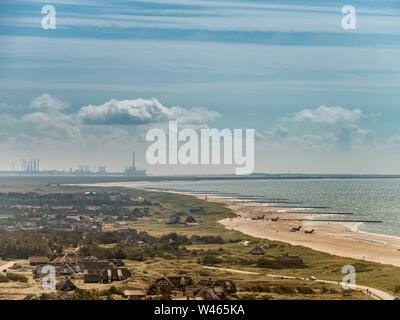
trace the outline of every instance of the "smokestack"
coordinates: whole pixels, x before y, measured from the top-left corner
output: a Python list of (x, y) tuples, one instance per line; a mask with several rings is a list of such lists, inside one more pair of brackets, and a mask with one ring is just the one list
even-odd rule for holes
[(135, 153), (133, 150), (132, 155), (132, 168), (135, 169)]

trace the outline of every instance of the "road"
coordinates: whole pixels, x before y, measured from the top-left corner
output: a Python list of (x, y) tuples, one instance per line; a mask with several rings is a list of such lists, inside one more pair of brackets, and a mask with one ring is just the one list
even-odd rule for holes
[(0, 272), (4, 272), (3, 271), (8, 269), (12, 267), (17, 262), (12, 261), (11, 262), (7, 262), (7, 263), (0, 266)]
[[(360, 290), (366, 294), (367, 294), (367, 290), (371, 292), (371, 296), (377, 300), (393, 300), (394, 296), (382, 290), (367, 286), (359, 285), (355, 285), (355, 289)], [(222, 268), (206, 266), (202, 267), (209, 269), (221, 270), (235, 273), (246, 274), (261, 274), (261, 273), (246, 271), (234, 269)], [(297, 279), (311, 281), (305, 278), (281, 275), (267, 274), (267, 276), (275, 278), (292, 279)], [(338, 285), (342, 286), (339, 284), (341, 283), (329, 280), (317, 279), (313, 281)]]

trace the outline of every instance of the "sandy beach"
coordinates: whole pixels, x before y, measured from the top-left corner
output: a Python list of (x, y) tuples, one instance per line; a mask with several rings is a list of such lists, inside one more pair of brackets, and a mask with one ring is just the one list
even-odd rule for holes
[[(285, 242), (295, 245), (299, 245), (335, 255), (360, 259), (386, 264), (391, 264), (396, 266), (400, 266), (400, 238), (357, 232), (357, 223), (339, 222), (303, 221), (313, 215), (318, 216), (318, 214), (312, 214), (308, 213), (304, 214), (284, 212), (283, 208), (279, 207), (255, 206), (254, 202), (241, 202), (230, 199), (208, 196), (208, 201), (223, 202), (236, 214), (236, 218), (230, 218), (218, 221), (227, 228), (236, 230), (255, 237)], [(291, 229), (301, 227), (300, 231), (292, 232)], [(264, 216), (264, 219), (254, 220), (252, 218), (259, 217)], [(310, 234), (304, 232), (314, 229), (314, 233)], [(270, 220), (278, 218), (280, 218), (276, 221)], [(205, 199), (204, 195), (199, 197)]]
[[(244, 201), (233, 198), (209, 195), (198, 195), (187, 192), (141, 188), (142, 184), (150, 185), (150, 183), (118, 183), (91, 184), (91, 186), (131, 186), (148, 191), (177, 193), (195, 196), (200, 199), (208, 201), (223, 203), (235, 213), (236, 217), (218, 221), (226, 228), (232, 229), (259, 238), (285, 242), (294, 245), (300, 245), (330, 254), (386, 264), (400, 266), (400, 238), (357, 231), (359, 223), (343, 222), (310, 221), (311, 217), (316, 218), (322, 214), (314, 213), (290, 213), (290, 208), (263, 206), (263, 204), (252, 201)], [(300, 231), (294, 232), (289, 230), (300, 227)], [(263, 217), (263, 219), (257, 220), (251, 218)], [(312, 234), (304, 232), (314, 230)]]

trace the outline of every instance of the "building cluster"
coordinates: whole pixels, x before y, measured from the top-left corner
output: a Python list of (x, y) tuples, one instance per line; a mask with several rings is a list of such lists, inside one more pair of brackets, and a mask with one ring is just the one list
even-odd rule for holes
[(107, 172), (106, 167), (107, 166), (101, 165), (96, 168), (90, 166), (86, 164), (80, 164), (77, 169), (70, 168), (65, 170), (40, 170), (39, 166), (40, 160), (38, 159), (30, 159), (28, 160), (22, 159), (20, 169), (18, 167), (14, 161), (12, 164), (12, 171), (0, 171), (0, 175), (3, 174), (23, 174), (36, 175), (40, 174), (51, 175), (75, 175), (80, 176), (103, 175), (116, 175), (139, 176), (146, 176), (146, 170), (137, 169), (135, 165), (135, 152), (132, 152), (132, 166), (127, 167), (124, 172)]
[(191, 277), (183, 276), (168, 276), (165, 274), (164, 276), (156, 280), (154, 284), (148, 289), (151, 293), (154, 289), (158, 292), (171, 294), (172, 293), (181, 291), (186, 299), (220, 300), (227, 299), (229, 295), (236, 293), (237, 289), (235, 284), (232, 280), (222, 279), (215, 280), (211, 279), (201, 280), (195, 285)]
[[(56, 284), (56, 290), (65, 292), (77, 289), (73, 279), (82, 278), (84, 283), (99, 284), (106, 284), (129, 279), (132, 275), (121, 259), (99, 259), (93, 256), (83, 256), (79, 253), (80, 247), (73, 249), (66, 249), (59, 255), (55, 253), (44, 256), (33, 256), (29, 258), (29, 262), (33, 269), (33, 279), (40, 279), (48, 275), (49, 269), (49, 265), (55, 268), (56, 276), (59, 279)], [(172, 276), (165, 274), (149, 285), (147, 290), (136, 288), (130, 288), (123, 290), (123, 296), (127, 298), (140, 298), (150, 295), (171, 295), (178, 299), (192, 299), (217, 300), (226, 299), (231, 295), (237, 292), (236, 284), (231, 280), (225, 279), (205, 279), (198, 281), (196, 285), (190, 276)], [(61, 296), (53, 294), (53, 295), (43, 297), (43, 299), (57, 300), (72, 299), (71, 296)], [(29, 295), (24, 299), (31, 300), (40, 300), (40, 297), (33, 295)]]
[(70, 230), (81, 232), (85, 234), (101, 232), (110, 227), (117, 227), (126, 226), (141, 217), (148, 215), (148, 209), (135, 208), (132, 210), (131, 206), (150, 206), (151, 202), (141, 197), (133, 197), (127, 194), (116, 192), (86, 192), (71, 194), (63, 194), (57, 193), (42, 195), (34, 192), (25, 194), (12, 192), (5, 194), (0, 192), (0, 201), (4, 200), (4, 203), (17, 203), (19, 204), (3, 205), (0, 217), (0, 228), (7, 231), (30, 230), (42, 228), (47, 228), (57, 230)]
[(45, 256), (33, 256), (29, 258), (30, 265), (35, 267), (33, 270), (33, 277), (34, 279), (43, 277), (48, 275), (48, 269), (44, 268), (44, 266), (50, 265), (54, 267), (56, 272), (56, 276), (65, 278), (66, 277), (76, 278), (77, 277), (82, 276), (85, 283), (111, 283), (111, 282), (124, 280), (130, 277), (131, 275), (130, 271), (124, 266), (124, 261), (117, 259), (99, 259), (93, 256), (82, 256), (77, 252), (73, 253), (63, 253), (62, 255), (52, 254)]

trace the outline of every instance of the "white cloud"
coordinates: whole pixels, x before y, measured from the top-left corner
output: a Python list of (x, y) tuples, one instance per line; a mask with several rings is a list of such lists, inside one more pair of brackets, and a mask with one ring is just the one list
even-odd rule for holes
[(296, 113), (291, 119), (296, 122), (310, 121), (316, 123), (325, 123), (332, 124), (340, 122), (354, 123), (362, 117), (364, 116), (363, 113), (360, 109), (355, 109), (351, 110), (343, 108), (340, 106), (335, 106), (329, 107), (322, 105), (315, 109), (304, 109)]
[(86, 124), (93, 125), (140, 125), (171, 120), (176, 120), (182, 123), (200, 123), (214, 120), (221, 115), (214, 111), (208, 110), (202, 107), (189, 109), (183, 108), (179, 106), (174, 106), (169, 108), (162, 105), (156, 98), (149, 100), (142, 99), (128, 100), (119, 100), (113, 99), (101, 105), (96, 106), (90, 105), (81, 108), (78, 114), (78, 118)]
[(29, 103), (29, 107), (33, 109), (43, 110), (50, 111), (56, 111), (61, 110), (67, 108), (70, 104), (55, 97), (54, 97), (47, 93), (44, 94), (34, 99)]

